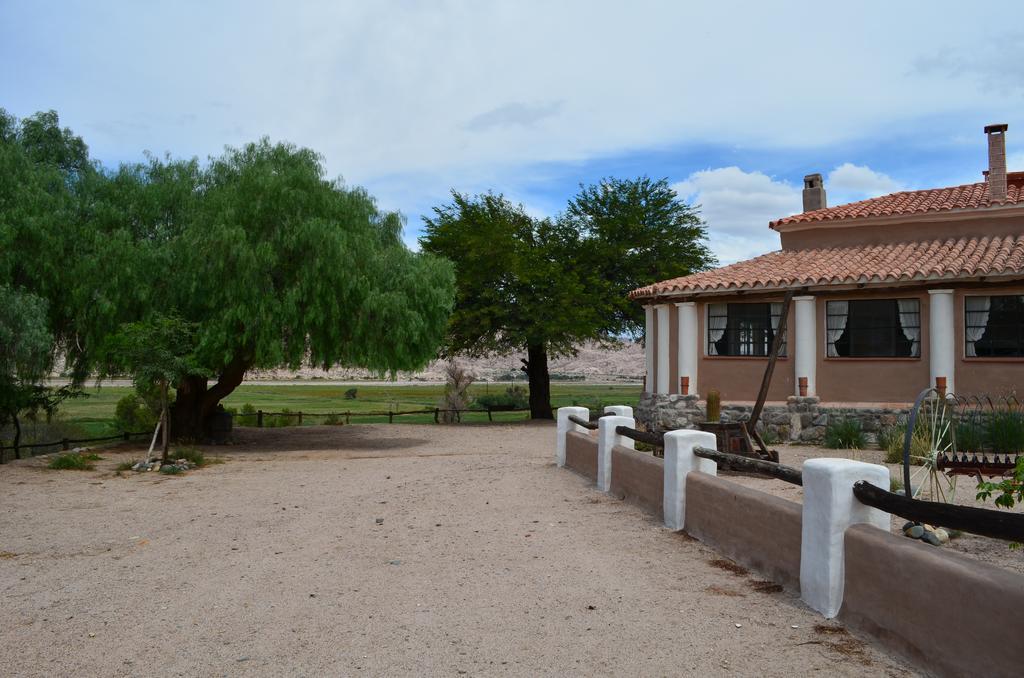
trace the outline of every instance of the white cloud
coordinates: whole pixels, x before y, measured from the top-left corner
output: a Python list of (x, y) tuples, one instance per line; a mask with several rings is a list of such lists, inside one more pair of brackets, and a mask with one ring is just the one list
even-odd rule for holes
[(875, 171), (866, 166), (860, 166), (847, 162), (831, 170), (825, 183), (826, 190), (830, 199), (830, 204), (840, 204), (855, 200), (860, 200), (900, 191), (904, 188), (900, 183), (883, 173)]
[(780, 248), (778, 235), (768, 227), (769, 221), (801, 211), (802, 203), (800, 188), (785, 182), (775, 180), (759, 171), (745, 172), (736, 166), (698, 171), (672, 187), (679, 195), (690, 202), (701, 206), (702, 215), (708, 224), (710, 246), (723, 265)]

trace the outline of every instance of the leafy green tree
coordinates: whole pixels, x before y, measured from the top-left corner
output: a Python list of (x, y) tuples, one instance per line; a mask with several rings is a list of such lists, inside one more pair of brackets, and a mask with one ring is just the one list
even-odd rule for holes
[(552, 418), (548, 358), (573, 354), (577, 346), (587, 341), (613, 342), (623, 335), (638, 335), (643, 329), (642, 310), (625, 297), (630, 290), (668, 277), (682, 275), (711, 266), (715, 262), (703, 243), (705, 228), (695, 210), (679, 200), (666, 182), (643, 178), (632, 181), (605, 180), (598, 186), (584, 188), (558, 219), (535, 219), (499, 194), (467, 196), (454, 191), (452, 203), (434, 209), (434, 216), (425, 218), (426, 226), (421, 245), (423, 250), (452, 260), (456, 266), (456, 306), (450, 322), (444, 351), (449, 355), (483, 355), (526, 351), (523, 369), (529, 378), (531, 417)]
[(20, 418), (24, 413), (33, 414), (41, 410), (51, 413), (62, 399), (71, 395), (63, 390), (51, 390), (42, 383), (52, 364), (52, 338), (46, 328), (46, 302), (31, 294), (15, 290), (7, 286), (0, 286), (0, 341), (0, 427), (12, 424), (14, 431), (13, 443), (16, 457), (20, 456), (21, 425)]
[(47, 325), (77, 384), (103, 365), (105, 343), (127, 323), (146, 321), (156, 314), (178, 318), (194, 328), (191, 359), (198, 370), (175, 383), (174, 431), (187, 437), (202, 438), (205, 420), (252, 368), (297, 367), (301, 364), (361, 366), (383, 373), (420, 368), (436, 355), (454, 298), (452, 264), (431, 255), (411, 252), (401, 240), (401, 215), (381, 211), (366, 192), (326, 177), (321, 157), (309, 150), (265, 140), (227, 151), (207, 163), (155, 157), (108, 172), (89, 160), (86, 144), (61, 127), (54, 112), (19, 121), (0, 111), (0, 278), (0, 282), (31, 292), (48, 302)]

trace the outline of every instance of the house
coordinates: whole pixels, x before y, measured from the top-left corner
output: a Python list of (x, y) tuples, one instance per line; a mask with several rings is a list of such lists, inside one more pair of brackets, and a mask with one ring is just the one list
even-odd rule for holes
[[(804, 177), (803, 212), (770, 222), (782, 241), (780, 250), (731, 265), (649, 285), (629, 293), (646, 311), (646, 386), (638, 415), (661, 428), (677, 427), (681, 422), (669, 413), (688, 409), (711, 389), (719, 390), (725, 402), (748, 402), (756, 399), (787, 291), (795, 291), (782, 348), (767, 399), (794, 412), (794, 403), (873, 412), (907, 406), (922, 389), (944, 383), (946, 390), (960, 394), (1007, 394), (1024, 385), (1024, 172), (1006, 172), (1005, 125), (986, 126), (989, 166), (980, 183), (898, 193), (828, 208), (821, 174)], [(796, 422), (784, 432), (795, 438)]]

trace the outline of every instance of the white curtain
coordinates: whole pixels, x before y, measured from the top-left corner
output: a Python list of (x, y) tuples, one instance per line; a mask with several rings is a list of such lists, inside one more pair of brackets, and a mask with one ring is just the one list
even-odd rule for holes
[(725, 334), (728, 321), (728, 308), (727, 304), (708, 304), (708, 355), (719, 355), (715, 345)]
[(897, 299), (899, 315), (899, 320), (902, 331), (905, 337), (912, 342), (911, 356), (916, 357), (920, 355), (920, 316), (919, 301), (916, 299)]
[(966, 356), (973, 357), (977, 356), (975, 343), (982, 338), (986, 331), (990, 313), (991, 297), (985, 296), (969, 296), (965, 298), (966, 322)]
[(849, 309), (849, 302), (845, 301), (829, 301), (827, 305), (827, 355), (830, 357), (838, 357), (839, 355), (835, 347), (835, 342), (842, 336), (847, 324)]

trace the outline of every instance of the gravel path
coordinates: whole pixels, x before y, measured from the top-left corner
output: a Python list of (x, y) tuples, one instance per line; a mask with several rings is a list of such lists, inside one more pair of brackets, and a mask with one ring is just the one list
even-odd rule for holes
[(743, 572), (734, 572), (705, 546), (669, 532), (641, 511), (596, 492), (583, 478), (552, 466), (554, 427), (530, 424), (505, 426), (362, 426), (243, 430), (239, 446), (206, 450), (227, 460), (179, 477), (112, 473), (130, 452), (106, 452), (94, 472), (46, 471), (43, 458), (0, 466), (0, 665), (9, 676), (597, 675), (693, 675), (794, 676), (820, 671), (825, 675), (914, 675), (905, 666), (815, 615), (793, 597)]

